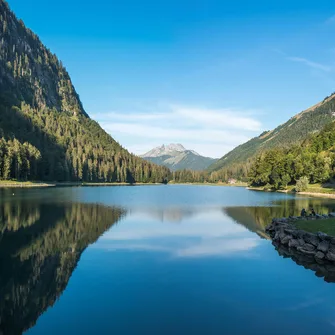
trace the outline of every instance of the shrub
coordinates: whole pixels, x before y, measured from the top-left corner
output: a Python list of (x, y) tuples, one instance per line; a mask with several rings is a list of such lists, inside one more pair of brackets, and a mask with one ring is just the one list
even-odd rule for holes
[(297, 180), (295, 189), (297, 193), (298, 192), (302, 192), (307, 190), (309, 183), (309, 178), (305, 176), (303, 177), (302, 177), (298, 180)]

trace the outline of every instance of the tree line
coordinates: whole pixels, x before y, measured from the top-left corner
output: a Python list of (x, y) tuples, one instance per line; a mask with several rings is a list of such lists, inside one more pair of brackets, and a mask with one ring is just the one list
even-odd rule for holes
[(126, 182), (131, 183), (140, 182), (167, 183), (171, 177), (170, 169), (153, 164), (131, 154), (110, 137), (96, 122), (82, 115), (70, 117), (66, 114), (53, 109), (46, 108), (37, 110), (26, 104), (22, 103), (21, 108), (15, 107), (11, 108), (0, 106), (0, 179), (40, 180), (45, 181), (75, 181), (98, 182)]
[(257, 157), (251, 167), (249, 175), (250, 183), (255, 186), (269, 186), (276, 189), (285, 188), (290, 184), (294, 184), (303, 177), (310, 183), (323, 183), (328, 181), (335, 176), (335, 155), (334, 151), (335, 139), (335, 123), (331, 122), (330, 124), (326, 125), (320, 133), (312, 135), (308, 138), (300, 145), (295, 145), (288, 148), (278, 148), (266, 151)]

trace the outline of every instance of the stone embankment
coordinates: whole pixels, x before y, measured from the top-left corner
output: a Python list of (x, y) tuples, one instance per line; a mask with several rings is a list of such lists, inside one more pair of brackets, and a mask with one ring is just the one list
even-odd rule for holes
[(320, 264), (335, 263), (335, 237), (330, 236), (322, 232), (312, 233), (297, 229), (294, 225), (294, 221), (303, 219), (310, 220), (320, 219), (318, 220), (326, 219), (330, 217), (335, 217), (335, 212), (328, 215), (318, 215), (315, 217), (309, 217), (305, 218), (301, 217), (293, 217), (277, 219), (273, 219), (271, 224), (265, 229), (272, 239), (275, 246), (281, 245), (286, 246), (289, 250), (293, 250), (295, 254), (301, 254), (305, 256), (305, 260), (315, 261)]

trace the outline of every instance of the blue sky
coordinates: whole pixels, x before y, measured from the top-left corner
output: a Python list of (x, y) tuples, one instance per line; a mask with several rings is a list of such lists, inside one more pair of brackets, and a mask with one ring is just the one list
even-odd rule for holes
[(178, 142), (207, 156), (220, 157), (237, 145), (262, 132), (284, 122), (292, 116), (318, 102), (335, 90), (335, 4), (331, 1), (245, 1), (185, 0), (155, 1), (59, 0), (50, 4), (44, 0), (8, 0), (9, 4), (18, 17), (22, 19), (63, 62), (70, 74), (87, 112), (95, 119), (120, 143), (134, 153), (141, 154), (155, 146), (165, 143)]

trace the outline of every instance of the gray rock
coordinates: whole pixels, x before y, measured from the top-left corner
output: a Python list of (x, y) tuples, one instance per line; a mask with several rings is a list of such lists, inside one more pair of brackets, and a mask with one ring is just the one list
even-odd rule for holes
[(328, 251), (327, 255), (326, 253), (326, 258), (330, 261), (334, 262), (335, 260), (335, 253), (334, 253), (330, 251)]
[(289, 243), (289, 242), (292, 238), (292, 236), (290, 235), (286, 235), (282, 240), (281, 238), (281, 243), (284, 244), (284, 245)]
[(329, 217), (335, 217), (335, 213), (331, 212), (333, 213), (329, 213)]
[(300, 246), (301, 246), (305, 245), (305, 241), (301, 238), (299, 238), (298, 241)]
[(322, 219), (323, 218), (322, 215), (318, 214), (315, 215), (316, 219)]
[(279, 235), (279, 239), (282, 240), (287, 236), (284, 232), (280, 232)]
[(318, 245), (320, 241), (319, 238), (315, 235), (310, 233), (305, 233), (303, 237), (303, 238), (306, 242), (315, 246), (319, 246)]
[(327, 253), (328, 252), (330, 243), (327, 241), (324, 240), (322, 241), (318, 244), (317, 249), (318, 250), (324, 253)]
[(322, 232), (317, 232), (317, 234), (316, 234), (319, 238), (321, 240), (326, 240), (330, 241), (331, 239), (332, 238), (328, 235)]
[(311, 244), (307, 243), (303, 246), (304, 249), (310, 251), (314, 251), (315, 250), (315, 246)]
[(312, 250), (308, 250), (303, 247), (298, 247), (297, 250), (306, 255), (309, 255), (314, 256), (316, 254), (315, 250), (311, 251)]
[(289, 240), (288, 244), (290, 248), (298, 248), (296, 247), (300, 246), (299, 241), (297, 239), (293, 239), (293, 238)]
[(323, 252), (319, 251), (315, 254), (315, 258), (320, 259), (324, 259), (325, 255)]
[(303, 237), (305, 234), (305, 232), (301, 230), (298, 230), (296, 231), (297, 237), (302, 238), (303, 238)]

